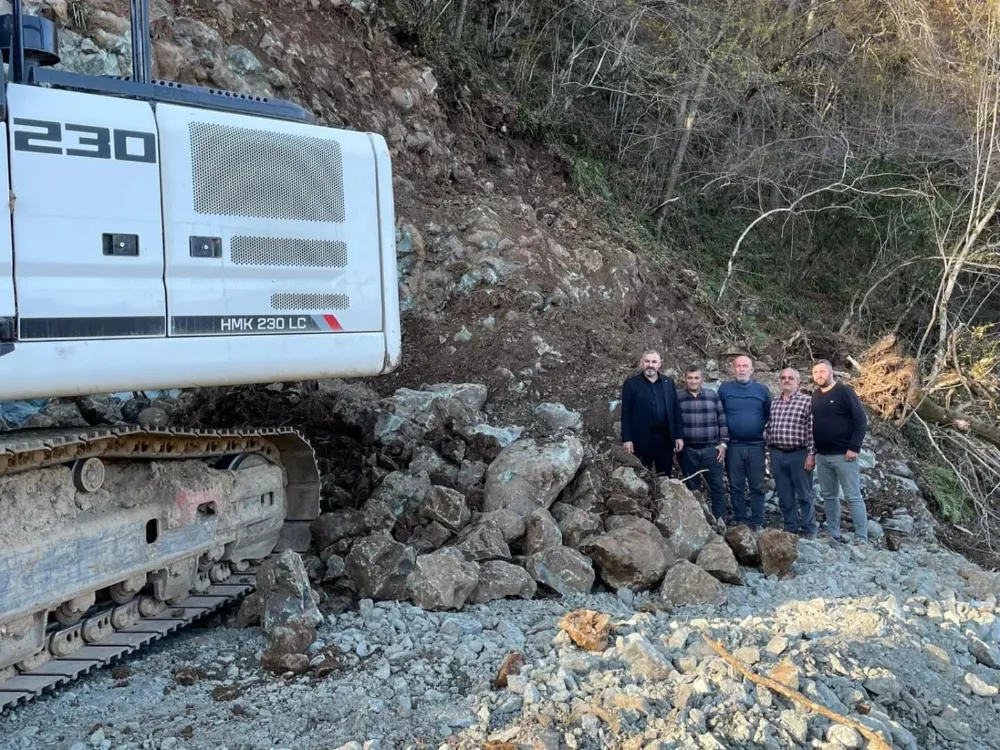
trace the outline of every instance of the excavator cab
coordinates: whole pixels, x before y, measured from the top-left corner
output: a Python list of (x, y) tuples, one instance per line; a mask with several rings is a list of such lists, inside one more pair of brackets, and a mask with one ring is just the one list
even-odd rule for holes
[(132, 78), (89, 76), (53, 68), (59, 62), (57, 29), (49, 19), (22, 14), (19, 0), (0, 22), (0, 43), (10, 71), (1, 96), (4, 173), (9, 175), (9, 210), (0, 223), (0, 400), (141, 390), (386, 374), (399, 364), (400, 342), (391, 164), (386, 142), (380, 135), (317, 126), (311, 114), (293, 103), (150, 78), (148, 0), (132, 0)]

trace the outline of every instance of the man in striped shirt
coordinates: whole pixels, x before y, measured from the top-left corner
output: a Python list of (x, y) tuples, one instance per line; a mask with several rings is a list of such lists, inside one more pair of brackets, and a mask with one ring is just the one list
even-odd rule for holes
[(780, 397), (771, 401), (769, 422), (765, 432), (765, 439), (770, 455), (771, 469), (780, 506), (784, 519), (784, 530), (812, 538), (816, 536), (815, 499), (811, 475), (815, 462), (812, 398), (800, 390), (800, 375), (794, 368), (784, 368), (779, 375)]
[(685, 438), (684, 447), (679, 458), (683, 476), (688, 478), (685, 483), (692, 492), (699, 489), (703, 477), (708, 489), (713, 515), (721, 522), (726, 523), (726, 500), (723, 471), (728, 435), (726, 417), (720, 400), (716, 392), (702, 387), (703, 375), (699, 367), (691, 366), (685, 372), (685, 388), (678, 391), (678, 400)]

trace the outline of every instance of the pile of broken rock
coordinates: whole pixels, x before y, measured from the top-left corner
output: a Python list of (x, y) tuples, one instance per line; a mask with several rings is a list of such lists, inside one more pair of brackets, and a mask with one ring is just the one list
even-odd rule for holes
[[(276, 671), (303, 671), (309, 667), (303, 655), (320, 616), (310, 595), (309, 579), (320, 585), (323, 595), (377, 600), (407, 600), (424, 610), (452, 610), (497, 599), (587, 593), (603, 587), (631, 603), (639, 595), (649, 598), (650, 605), (723, 604), (727, 600), (726, 585), (742, 584), (740, 565), (757, 566), (767, 575), (787, 575), (797, 555), (797, 536), (776, 529), (754, 534), (746, 525), (730, 528), (723, 538), (714, 530), (716, 522), (702, 500), (677, 479), (654, 478), (616, 443), (602, 450), (585, 439), (577, 415), (556, 404), (541, 405), (529, 429), (490, 427), (482, 410), (487, 388), (473, 384), (432, 386), (421, 390), (400, 389), (391, 399), (379, 399), (356, 385), (327, 383), (323, 388), (337, 405), (338, 418), (367, 430), (394, 470), (381, 470), (369, 497), (355, 507), (339, 507), (321, 515), (312, 528), (313, 554), (286, 553), (266, 566), (257, 596), (247, 601), (243, 622), (263, 621)], [(280, 629), (270, 626), (271, 608), (282, 613)], [(328, 503), (343, 502), (343, 492), (334, 492)]]

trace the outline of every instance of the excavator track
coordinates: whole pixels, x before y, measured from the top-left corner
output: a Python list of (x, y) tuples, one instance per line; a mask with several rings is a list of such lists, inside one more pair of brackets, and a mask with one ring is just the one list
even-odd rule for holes
[[(308, 550), (311, 523), (320, 513), (320, 476), (314, 452), (307, 440), (295, 429), (205, 430), (116, 426), (79, 429), (25, 430), (0, 434), (0, 520), (0, 565), (0, 712), (5, 712), (136, 651), (246, 595), (255, 587), (257, 566), (268, 556), (283, 549)], [(51, 526), (30, 517), (37, 511), (56, 515)], [(11, 526), (10, 517), (24, 519), (23, 527)], [(10, 481), (26, 482), (16, 494)]]
[(252, 573), (238, 574), (224, 583), (214, 585), (202, 594), (194, 595), (151, 616), (143, 617), (134, 625), (115, 631), (97, 642), (84, 645), (67, 656), (55, 657), (33, 670), (20, 673), (0, 683), (0, 716), (45, 694), (53, 692), (98, 669), (113, 665), (125, 657), (141, 650), (148, 645), (190, 625), (250, 593), (256, 585), (256, 575)]

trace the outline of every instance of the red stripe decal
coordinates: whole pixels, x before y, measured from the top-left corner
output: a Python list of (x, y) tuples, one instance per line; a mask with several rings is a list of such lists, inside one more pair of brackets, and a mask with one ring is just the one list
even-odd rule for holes
[(323, 318), (333, 331), (342, 331), (343, 329), (341, 325), (335, 316), (331, 314), (324, 314)]

